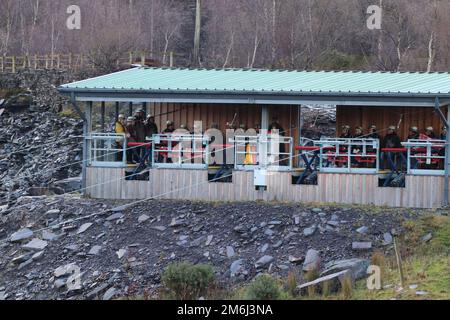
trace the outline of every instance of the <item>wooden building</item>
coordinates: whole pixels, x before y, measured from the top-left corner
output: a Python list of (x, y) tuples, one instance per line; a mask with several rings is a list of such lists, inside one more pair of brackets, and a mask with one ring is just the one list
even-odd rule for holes
[[(420, 73), (292, 71), (241, 69), (212, 70), (200, 69), (135, 68), (61, 86), (58, 91), (68, 96), (85, 121), (85, 132), (83, 180), (86, 195), (95, 198), (122, 199), (144, 199), (159, 198), (216, 201), (251, 201), (255, 200), (339, 203), (432, 208), (448, 205), (448, 135), (441, 129), (448, 126), (448, 105), (450, 101), (450, 73)], [(184, 124), (193, 129), (195, 121), (202, 121), (201, 135), (216, 124), (223, 133), (231, 122), (237, 127), (253, 128), (260, 126), (262, 130), (256, 138), (249, 139), (244, 132), (224, 140), (223, 146), (230, 145), (235, 155), (239, 153), (238, 143), (245, 147), (254, 142), (255, 163), (239, 166), (234, 162), (230, 181), (211, 180), (211, 170), (218, 170), (216, 165), (204, 161), (194, 167), (193, 162), (157, 164), (151, 161), (143, 162), (149, 175), (145, 181), (129, 178), (135, 167), (124, 159), (108, 159), (108, 152), (119, 153), (112, 145), (118, 138), (110, 133), (92, 132), (92, 113), (95, 105), (101, 104), (103, 114), (106, 102), (114, 102), (117, 109), (123, 104), (142, 106), (148, 113), (155, 115), (158, 127), (162, 130), (168, 120), (174, 121), (176, 128)], [(302, 108), (306, 104), (337, 105), (337, 130), (344, 125), (368, 127), (376, 124), (380, 135), (385, 136), (388, 126), (395, 126), (399, 136), (404, 142), (411, 126), (417, 126), (421, 132), (431, 125), (439, 137), (443, 133), (446, 139), (440, 139), (405, 142), (402, 148), (382, 150), (378, 141), (372, 141), (364, 137), (349, 141), (329, 140), (310, 142), (310, 147), (304, 147), (300, 129)], [(290, 161), (274, 169), (266, 159), (274, 156), (267, 151), (270, 138), (266, 130), (275, 119), (284, 130), (285, 153), (289, 155)], [(407, 157), (407, 164), (381, 169), (381, 159), (386, 159), (386, 155), (396, 160)], [(317, 177), (314, 184), (295, 183), (308, 170), (314, 171)], [(154, 136), (145, 146), (153, 145), (152, 155), (158, 155), (157, 142), (168, 137)], [(403, 181), (400, 187), (382, 182), (396, 177)], [(356, 147), (363, 150), (361, 154), (350, 155)], [(308, 161), (313, 157), (320, 160), (320, 165)], [(250, 155), (250, 149), (244, 149), (243, 158)], [(347, 161), (342, 150), (349, 150)], [(86, 104), (86, 112), (82, 112), (81, 104)], [(277, 156), (281, 159), (281, 150)]]

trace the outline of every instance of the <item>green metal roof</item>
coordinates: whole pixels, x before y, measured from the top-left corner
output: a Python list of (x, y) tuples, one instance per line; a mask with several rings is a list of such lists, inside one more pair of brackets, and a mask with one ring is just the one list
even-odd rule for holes
[(403, 94), (411, 95), (450, 94), (450, 73), (396, 72), (328, 71), (300, 71), (245, 69), (185, 69), (151, 68), (139, 67), (65, 85), (59, 88), (61, 92), (95, 90), (110, 90), (119, 91), (124, 90), (154, 92), (162, 91), (167, 92), (186, 92), (227, 93), (294, 93), (329, 93), (345, 95), (350, 94), (384, 94), (388, 95)]

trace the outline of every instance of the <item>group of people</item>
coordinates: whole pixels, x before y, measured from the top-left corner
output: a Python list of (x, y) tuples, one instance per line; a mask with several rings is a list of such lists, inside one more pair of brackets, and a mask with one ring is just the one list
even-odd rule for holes
[[(380, 140), (380, 144), (381, 152), (380, 156), (381, 164), (381, 168), (385, 167), (384, 161), (387, 160), (391, 167), (395, 167), (394, 162), (396, 156), (400, 156), (406, 161), (405, 154), (398, 152), (394, 154), (392, 151), (387, 152), (383, 152), (383, 149), (398, 149), (403, 148), (401, 139), (397, 133), (397, 127), (393, 125), (389, 126), (385, 136), (381, 137), (378, 132), (376, 125), (371, 125), (368, 129), (368, 133), (364, 133), (363, 127), (359, 126), (354, 129), (354, 134), (351, 133), (351, 129), (349, 125), (343, 125), (340, 137), (348, 139), (353, 138), (378, 139)], [(417, 126), (411, 126), (409, 130), (408, 136), (406, 137), (405, 142), (409, 140), (446, 140), (447, 130), (445, 126), (442, 127), (440, 135), (436, 134), (432, 126), (426, 127), (422, 134)], [(445, 155), (445, 149), (440, 150), (438, 155), (442, 156), (443, 152)], [(418, 162), (414, 159), (413, 159), (415, 163)]]
[[(126, 138), (127, 143), (142, 143), (146, 142), (146, 138), (158, 133), (158, 128), (155, 122), (154, 116), (150, 115), (146, 117), (143, 109), (138, 109), (134, 116), (126, 117), (122, 114), (119, 115), (114, 129), (116, 134), (124, 134)], [(127, 162), (132, 163), (138, 163), (144, 149), (138, 146), (127, 149)], [(123, 148), (122, 141), (117, 141), (118, 148)], [(121, 160), (123, 155), (118, 152), (118, 160)]]
[[(382, 139), (381, 137), (378, 132), (379, 132), (376, 125), (371, 125), (368, 129), (368, 133), (364, 133), (364, 129), (360, 126), (356, 127), (353, 135), (351, 132), (351, 127), (348, 125), (343, 125), (342, 128), (342, 132), (339, 138), (355, 138), (378, 139), (381, 141), (381, 148), (401, 148), (401, 138), (397, 134), (396, 130), (396, 126), (392, 125), (387, 128), (387, 133)], [(432, 126), (426, 128), (423, 133), (420, 133), (419, 128), (415, 126), (410, 127), (408, 135), (405, 141), (416, 139), (425, 140), (430, 139), (437, 140), (446, 140), (447, 129), (443, 125), (440, 135), (435, 134), (434, 129)]]

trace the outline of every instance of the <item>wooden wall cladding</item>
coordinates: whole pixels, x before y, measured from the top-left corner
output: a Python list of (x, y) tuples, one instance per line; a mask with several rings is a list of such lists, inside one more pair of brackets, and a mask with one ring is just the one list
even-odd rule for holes
[[(422, 133), (426, 127), (431, 126), (435, 129), (435, 134), (440, 135), (443, 124), (440, 119), (438, 114), (434, 112), (433, 108), (420, 108), (416, 107), (412, 108), (400, 107), (364, 107), (342, 106), (337, 106), (337, 130), (340, 134), (343, 125), (350, 125), (353, 131), (356, 126), (362, 126), (366, 134), (370, 125), (375, 124), (380, 131), (380, 135), (384, 136), (388, 127), (392, 125), (399, 126), (397, 133), (403, 141), (408, 135), (409, 128), (416, 125)], [(441, 108), (445, 116), (447, 113), (447, 108)]]

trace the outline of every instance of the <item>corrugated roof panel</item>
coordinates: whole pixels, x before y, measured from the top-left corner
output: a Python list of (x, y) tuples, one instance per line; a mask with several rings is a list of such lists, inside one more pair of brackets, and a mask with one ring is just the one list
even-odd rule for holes
[(393, 73), (387, 72), (337, 71), (300, 71), (241, 69), (188, 69), (144, 68), (140, 67), (131, 69), (73, 83), (61, 86), (61, 88), (72, 89), (115, 89), (153, 91), (174, 91), (249, 92), (319, 92), (342, 93), (409, 93), (413, 94), (430, 93), (450, 93), (450, 73), (418, 73), (403, 72)]

